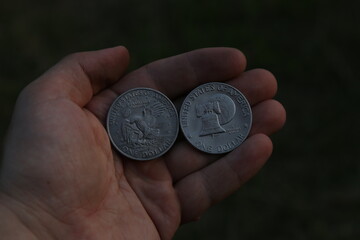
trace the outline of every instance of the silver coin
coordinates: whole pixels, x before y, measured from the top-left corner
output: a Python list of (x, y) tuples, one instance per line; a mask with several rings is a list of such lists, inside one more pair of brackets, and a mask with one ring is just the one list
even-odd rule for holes
[(180, 110), (180, 125), (186, 139), (196, 148), (207, 153), (218, 154), (229, 152), (239, 146), (247, 137), (251, 128), (252, 122), (252, 114), (250, 105), (246, 98), (239, 90), (228, 84), (216, 82), (210, 82), (197, 87), (188, 94), (183, 103)]
[(179, 125), (177, 112), (172, 102), (163, 94), (153, 89), (145, 88), (134, 88), (120, 95), (114, 102), (110, 108), (107, 119), (107, 129), (112, 143), (119, 152), (128, 157), (135, 160), (150, 160), (159, 157), (168, 151), (174, 143), (178, 134)]

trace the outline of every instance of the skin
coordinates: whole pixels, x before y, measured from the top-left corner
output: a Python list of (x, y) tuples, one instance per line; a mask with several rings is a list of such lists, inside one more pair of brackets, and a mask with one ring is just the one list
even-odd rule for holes
[[(261, 69), (245, 71), (246, 58), (239, 50), (228, 48), (213, 48), (201, 49), (153, 62), (125, 75), (129, 59), (128, 51), (122, 46), (98, 51), (78, 53), (68, 56), (24, 89), (18, 99), (6, 142), (0, 178), (0, 234), (7, 239), (171, 239), (181, 224), (196, 220), (212, 205), (230, 195), (257, 173), (271, 155), (272, 143), (268, 136), (281, 128), (285, 121), (285, 110), (279, 102), (272, 100), (277, 90), (276, 79), (269, 71)], [(249, 138), (235, 150), (225, 155), (210, 155), (196, 150), (183, 139), (179, 139), (168, 153), (157, 159), (144, 162), (130, 160), (113, 151), (104, 126), (105, 118), (110, 105), (119, 94), (134, 87), (149, 87), (159, 90), (175, 101), (197, 86), (208, 81), (227, 82), (242, 91), (252, 105), (253, 125)]]

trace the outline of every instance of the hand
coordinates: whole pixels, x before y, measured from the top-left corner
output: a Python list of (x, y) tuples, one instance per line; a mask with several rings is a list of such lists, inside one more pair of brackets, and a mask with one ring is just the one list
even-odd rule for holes
[[(128, 63), (128, 52), (123, 46), (104, 50), (74, 54), (66, 58), (24, 89), (18, 99), (6, 144), (1, 177), (1, 211), (9, 216), (8, 223), (20, 223), (13, 234), (43, 239), (171, 239), (180, 224), (198, 219), (207, 208), (234, 192), (262, 167), (272, 153), (272, 144), (268, 135), (280, 129), (285, 121), (285, 112), (281, 104), (271, 98), (275, 95), (277, 86), (275, 78), (268, 71), (259, 69), (244, 72), (246, 60), (243, 54), (237, 50), (226, 48), (212, 48), (198, 50), (153, 62), (124, 76)], [(158, 159), (142, 162), (127, 159), (112, 149), (104, 125), (107, 112), (111, 104), (118, 95), (133, 87), (149, 87), (159, 90), (173, 100), (179, 98), (198, 85), (212, 81), (225, 81), (241, 90), (252, 105), (253, 125), (249, 138), (238, 148), (224, 156), (215, 156), (197, 151), (183, 139), (178, 141), (168, 153)]]

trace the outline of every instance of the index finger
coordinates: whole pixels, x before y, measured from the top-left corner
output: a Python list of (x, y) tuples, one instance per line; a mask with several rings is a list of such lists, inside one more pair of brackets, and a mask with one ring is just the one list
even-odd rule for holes
[(245, 70), (246, 64), (246, 59), (243, 53), (237, 49), (221, 47), (222, 48), (207, 48), (196, 50), (156, 61), (146, 65), (129, 74), (119, 82), (112, 86), (112, 90), (119, 94), (124, 92), (129, 89), (137, 87), (147, 87), (159, 90), (165, 94), (170, 98), (175, 98), (189, 91), (200, 84), (207, 82), (219, 81), (219, 82), (228, 80), (237, 76)]
[(246, 59), (243, 53), (237, 49), (220, 47), (222, 48), (207, 48), (196, 50), (156, 61), (146, 65), (128, 74), (109, 88), (106, 89), (94, 96), (87, 106), (90, 111), (97, 116), (100, 121), (105, 122), (108, 109), (114, 100), (121, 94), (130, 89), (138, 87), (144, 87), (156, 89), (173, 99), (182, 95), (199, 85), (206, 82), (217, 81), (219, 82), (228, 80), (238, 76), (245, 70), (246, 64)]

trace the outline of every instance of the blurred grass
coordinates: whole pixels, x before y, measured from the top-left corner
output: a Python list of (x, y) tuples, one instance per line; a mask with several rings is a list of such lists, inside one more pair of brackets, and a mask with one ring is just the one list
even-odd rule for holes
[(2, 143), (4, 138), (16, 97), (23, 87), (67, 54), (77, 51), (100, 49), (121, 44), (129, 48), (131, 55), (131, 70), (151, 61), (197, 48), (215, 46), (229, 46), (241, 49), (248, 56), (248, 68), (260, 67), (269, 69), (277, 76), (279, 83), (278, 99), (286, 106), (288, 119), (285, 129), (273, 137), (275, 148), (273, 156), (265, 168), (250, 182), (230, 198), (213, 208), (198, 222), (183, 226), (174, 239), (301, 239), (360, 239), (360, 157), (358, 144), (360, 112), (356, 104), (360, 103), (358, 61), (360, 36), (358, 11), (360, 2), (347, 0), (343, 1), (308, 0), (298, 1), (272, 0), (236, 0), (180, 1), (151, 0), (117, 1), (113, 0), (75, 1), (66, 0), (46, 1), (34, 1), (14, 0), (0, 3), (0, 138)]

